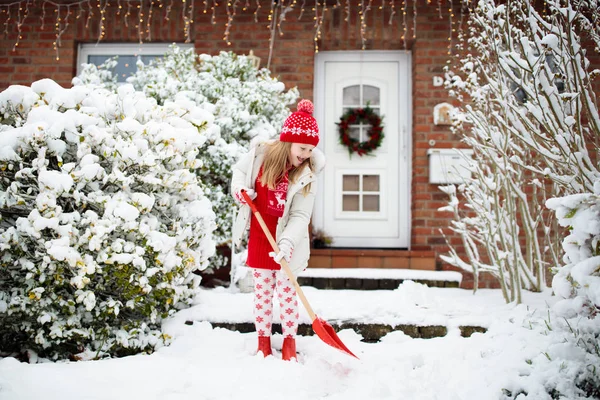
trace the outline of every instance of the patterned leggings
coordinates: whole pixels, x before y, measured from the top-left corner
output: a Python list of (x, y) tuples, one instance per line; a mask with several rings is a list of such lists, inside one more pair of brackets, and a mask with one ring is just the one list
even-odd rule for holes
[(283, 336), (286, 337), (295, 338), (297, 332), (299, 316), (298, 309), (298, 304), (296, 296), (296, 290), (284, 271), (280, 270), (253, 269), (254, 285), (254, 309), (255, 325), (258, 336), (271, 336), (271, 331), (273, 316), (273, 299), (276, 287), (280, 306), (280, 318)]

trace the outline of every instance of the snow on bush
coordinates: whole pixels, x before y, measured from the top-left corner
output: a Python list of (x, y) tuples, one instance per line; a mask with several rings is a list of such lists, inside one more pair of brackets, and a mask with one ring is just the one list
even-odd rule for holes
[[(563, 248), (565, 252), (563, 259), (565, 265), (555, 270), (552, 286), (556, 295), (563, 298), (556, 306), (561, 315), (568, 319), (579, 315), (589, 318), (598, 318), (598, 324), (600, 324), (600, 180), (595, 185), (595, 193), (576, 194), (559, 198), (549, 199), (546, 204), (548, 208), (555, 210), (560, 225), (567, 228), (568, 234), (563, 241)], [(600, 336), (600, 325), (598, 331)]]
[(594, 193), (576, 194), (550, 199), (545, 203), (549, 208), (555, 211), (560, 225), (566, 228), (568, 234), (564, 239), (562, 244), (565, 254), (563, 260), (565, 265), (554, 269), (554, 276), (552, 284), (554, 294), (560, 298), (547, 312), (547, 316), (539, 315), (531, 318), (527, 326), (541, 336), (531, 339), (545, 342), (545, 351), (526, 361), (518, 380), (507, 385), (503, 398), (510, 399), (518, 398), (553, 399), (600, 399), (600, 180), (594, 187)]
[(30, 350), (55, 359), (78, 354), (123, 354), (152, 350), (166, 341), (160, 331), (160, 320), (189, 303), (197, 290), (200, 278), (191, 272), (205, 268), (216, 249), (211, 233), (215, 228), (215, 216), (196, 172), (202, 163), (197, 159), (199, 147), (219, 136), (211, 114), (184, 98), (162, 104), (127, 85), (119, 87), (116, 93), (94, 85), (64, 89), (51, 80), (40, 80), (27, 87), (13, 85), (0, 94), (0, 351), (5, 352)]
[[(230, 52), (221, 52), (218, 56), (196, 55), (193, 49), (184, 50), (173, 45), (164, 57), (155, 60), (148, 65), (138, 62), (138, 72), (127, 79), (135, 88), (156, 99), (159, 104), (182, 97), (194, 101), (198, 106), (215, 114), (215, 124), (221, 128), (221, 136), (206, 142), (198, 154), (203, 166), (197, 171), (202, 180), (208, 187), (207, 197), (212, 201), (217, 218), (218, 227), (214, 234), (218, 245), (230, 242), (233, 200), (227, 193), (231, 176), (231, 167), (248, 149), (250, 142), (254, 137), (271, 138), (277, 134), (289, 112), (287, 105), (295, 103), (299, 93), (295, 87), (285, 92), (285, 84), (270, 76), (268, 68), (257, 70), (246, 56), (239, 56)], [(100, 74), (107, 67), (103, 66), (95, 73), (92, 67), (78, 78), (86, 81), (97, 81), (108, 80)], [(219, 261), (213, 260), (211, 267), (220, 268)]]

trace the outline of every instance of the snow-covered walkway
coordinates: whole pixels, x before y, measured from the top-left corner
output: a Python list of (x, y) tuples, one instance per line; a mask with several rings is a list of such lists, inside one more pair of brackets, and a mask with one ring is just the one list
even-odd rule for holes
[[(173, 400), (178, 399), (263, 399), (267, 398), (292, 400), (337, 399), (496, 399), (528, 366), (527, 360), (541, 357), (548, 345), (538, 330), (528, 325), (533, 316), (544, 316), (546, 304), (554, 301), (549, 293), (525, 293), (523, 306), (505, 305), (498, 290), (480, 290), (474, 295), (468, 290), (431, 288), (411, 282), (405, 282), (397, 290), (364, 292), (305, 290), (307, 296), (320, 315), (327, 319), (359, 318), (388, 322), (397, 321), (425, 323), (440, 323), (460, 320), (485, 324), (489, 329), (486, 334), (475, 334), (469, 338), (460, 337), (458, 330), (450, 330), (446, 337), (434, 339), (412, 339), (400, 332), (389, 333), (380, 343), (363, 343), (359, 335), (350, 330), (340, 331), (339, 336), (361, 359), (356, 360), (327, 346), (316, 337), (298, 337), (300, 363), (281, 362), (279, 352), (267, 359), (254, 355), (256, 337), (254, 333), (243, 334), (214, 327), (207, 321), (186, 325), (185, 320), (236, 320), (249, 318), (251, 300), (247, 294), (234, 294), (226, 289), (204, 290), (198, 298), (198, 305), (179, 313), (165, 325), (165, 329), (174, 339), (172, 345), (153, 354), (98, 361), (69, 363), (24, 364), (10, 358), (0, 360), (0, 400), (137, 399)], [(273, 347), (280, 350), (282, 338), (276, 334)]]

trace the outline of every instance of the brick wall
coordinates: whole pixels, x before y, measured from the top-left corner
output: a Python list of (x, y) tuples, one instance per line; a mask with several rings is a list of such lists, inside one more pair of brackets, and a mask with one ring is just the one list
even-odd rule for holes
[[(444, 88), (433, 86), (433, 76), (443, 76), (443, 69), (448, 59), (448, 36), (451, 28), (446, 7), (440, 13), (436, 5), (419, 5), (414, 29), (412, 8), (407, 10), (407, 30), (403, 26), (402, 2), (397, 0), (392, 26), (388, 24), (391, 12), (389, 5), (381, 11), (376, 4), (365, 19), (367, 26), (365, 48), (369, 50), (409, 50), (412, 54), (413, 110), (412, 189), (412, 227), (411, 246), (413, 250), (433, 250), (438, 254), (446, 252), (447, 247), (439, 229), (443, 229), (453, 244), (460, 246), (460, 240), (447, 229), (450, 214), (437, 211), (446, 202), (446, 196), (433, 185), (428, 183), (428, 157), (429, 141), (434, 140), (436, 149), (460, 146), (458, 137), (454, 136), (447, 127), (433, 125), (433, 108), (436, 104), (450, 100)], [(42, 78), (51, 78), (68, 88), (76, 70), (77, 44), (96, 42), (100, 28), (97, 8), (94, 17), (87, 21), (87, 13), (76, 19), (76, 11), (70, 17), (70, 25), (62, 35), (58, 56), (53, 47), (56, 39), (54, 10), (47, 9), (45, 19), (40, 8), (31, 7), (28, 23), (22, 26), (22, 40), (13, 52), (13, 47), (17, 39), (16, 25), (8, 26), (8, 34), (0, 38), (0, 91), (12, 84), (28, 84)], [(347, 21), (344, 8), (330, 9), (323, 20), (320, 38), (315, 42), (315, 20), (309, 6), (300, 20), (299, 8), (289, 13), (282, 27), (283, 35), (275, 34), (270, 70), (289, 87), (297, 86), (302, 97), (312, 99), (313, 94), (315, 43), (321, 51), (360, 50), (363, 44), (360, 34), (360, 18), (354, 5)], [(227, 16), (223, 4), (218, 8), (214, 18), (210, 9), (204, 14), (204, 2), (196, 1), (191, 38), (198, 53), (216, 54), (223, 49), (246, 55), (252, 49), (266, 67), (269, 55), (268, 7), (264, 6), (257, 13), (258, 23), (254, 18), (255, 3), (245, 12), (238, 8), (229, 36), (230, 47), (223, 39)], [(155, 7), (152, 20), (148, 23), (149, 9), (144, 9), (142, 29), (135, 26), (139, 21), (139, 9), (132, 7), (128, 18), (126, 5), (120, 11), (114, 3), (106, 9), (106, 18), (104, 42), (121, 42), (138, 43), (141, 32), (143, 42), (185, 42), (181, 3), (176, 0), (170, 14)], [(485, 274), (481, 279), (480, 287), (496, 287), (496, 282)], [(455, 31), (460, 30), (460, 12), (456, 11), (453, 21)], [(463, 287), (473, 286), (472, 277), (465, 273)], [(5, 17), (0, 15), (0, 23), (4, 23)], [(446, 265), (440, 265), (441, 269), (451, 269)], [(63, 7), (63, 19), (67, 15)]]

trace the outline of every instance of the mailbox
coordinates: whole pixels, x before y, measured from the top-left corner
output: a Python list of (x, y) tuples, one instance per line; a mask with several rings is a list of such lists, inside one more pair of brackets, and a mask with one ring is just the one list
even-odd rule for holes
[(429, 158), (429, 183), (436, 184), (445, 184), (462, 183), (464, 178), (470, 178), (471, 174), (467, 167), (469, 160), (473, 154), (473, 150), (469, 149), (438, 149), (430, 148), (427, 153)]

